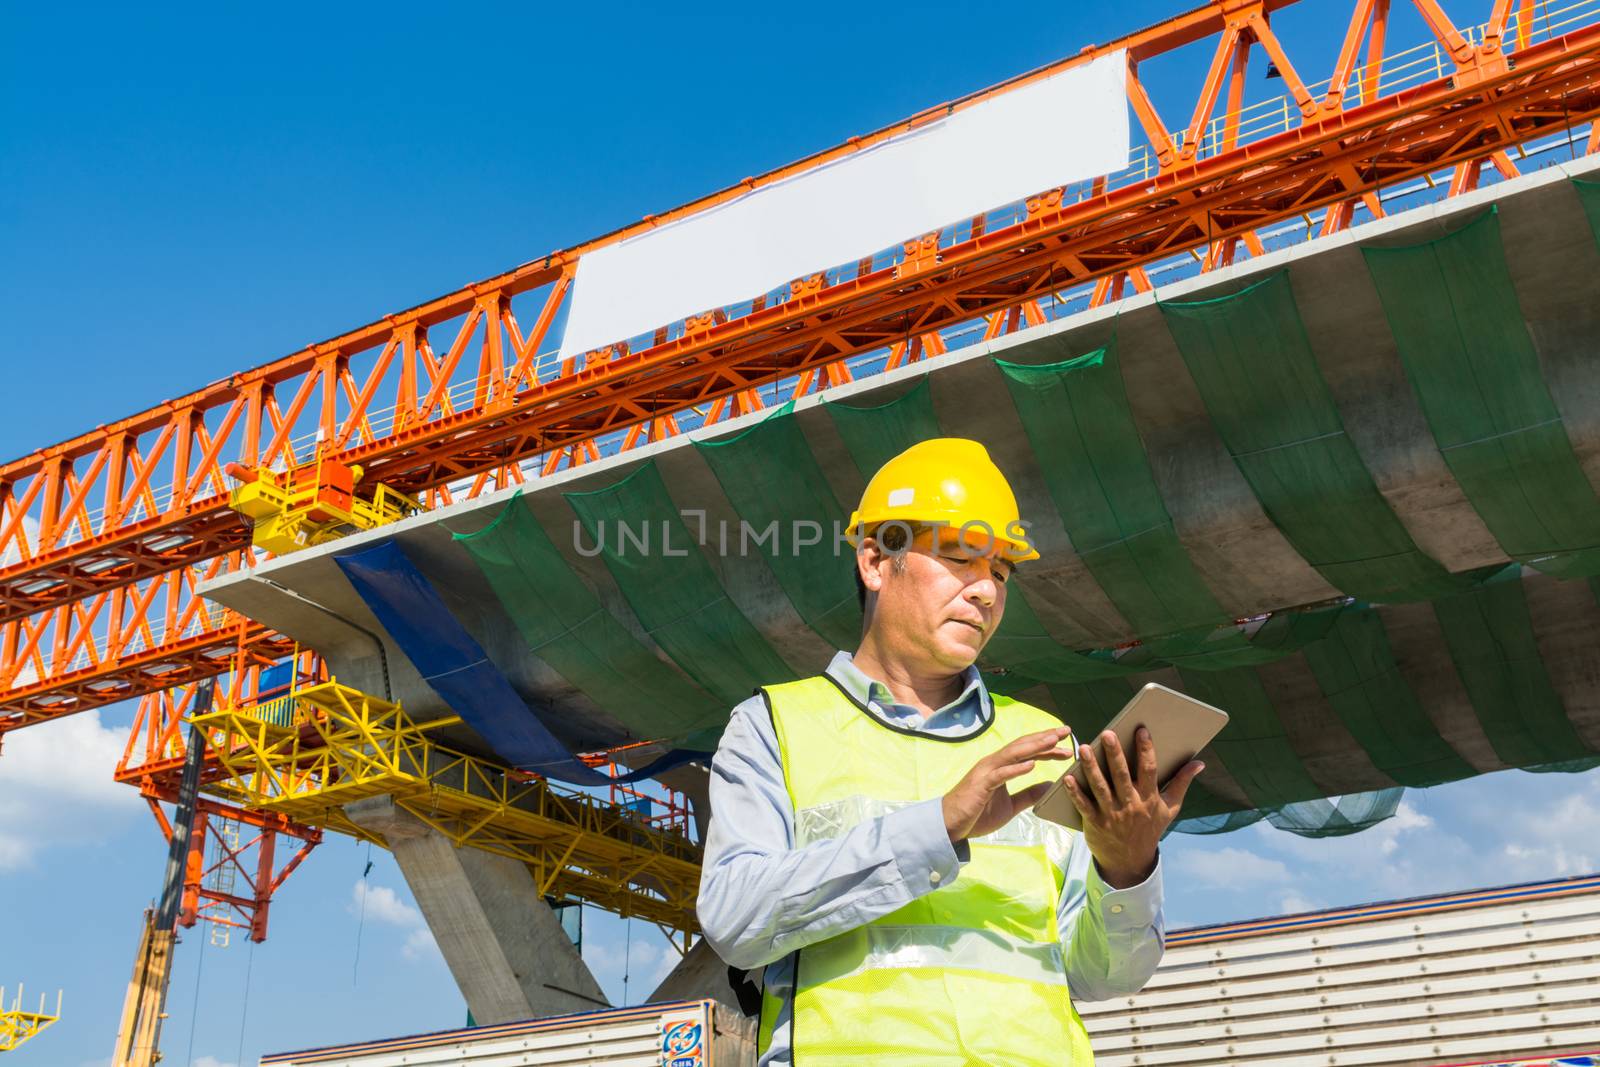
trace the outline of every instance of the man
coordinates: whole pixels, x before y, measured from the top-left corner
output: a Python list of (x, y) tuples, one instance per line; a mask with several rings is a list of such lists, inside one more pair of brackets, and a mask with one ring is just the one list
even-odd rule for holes
[(1011, 489), (980, 444), (954, 438), (922, 442), (891, 460), (872, 478), (850, 523), (864, 627), (857, 651), (837, 653), (822, 676), (764, 688), (736, 708), (713, 762), (711, 810), (698, 908), (704, 935), (734, 968), (765, 969), (758, 1046), (761, 1067), (870, 1063), (876, 1066), (1091, 1064), (1093, 1052), (1070, 998), (1099, 999), (1133, 993), (1150, 978), (1164, 950), (1158, 844), (1201, 766), (1190, 762), (1161, 793), (1149, 738), (1141, 733), (1134, 771), (1108, 731), (1108, 775), (1091, 769), (1092, 795), (1072, 791), (1086, 828), (1081, 835), (1037, 818), (1029, 811), (1075, 756), (1069, 730), (1045, 711), (987, 692), (974, 661), (1001, 621), (1014, 565), (1035, 558)]

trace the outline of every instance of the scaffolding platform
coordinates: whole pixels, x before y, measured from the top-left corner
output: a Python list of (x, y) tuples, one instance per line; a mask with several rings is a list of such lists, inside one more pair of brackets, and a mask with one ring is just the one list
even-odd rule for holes
[(59, 990), (54, 1013), (46, 1011), (46, 998), (41, 995), (37, 1011), (24, 1009), (22, 1005), (23, 990), (20, 984), (10, 1006), (5, 1003), (4, 987), (0, 987), (0, 1052), (13, 1051), (59, 1020), (61, 1012), (61, 994)]
[(260, 704), (223, 707), (191, 719), (202, 728), (224, 774), (205, 789), (241, 806), (279, 813), (302, 823), (387, 845), (381, 836), (356, 824), (343, 811), (347, 804), (382, 795), (455, 843), (526, 862), (545, 898), (580, 900), (623, 916), (635, 916), (685, 934), (698, 931), (694, 910), (700, 875), (700, 849), (683, 828), (658, 824), (632, 804), (620, 804), (439, 745), (428, 734), (459, 722), (453, 715), (413, 722), (400, 706), (330, 680)]

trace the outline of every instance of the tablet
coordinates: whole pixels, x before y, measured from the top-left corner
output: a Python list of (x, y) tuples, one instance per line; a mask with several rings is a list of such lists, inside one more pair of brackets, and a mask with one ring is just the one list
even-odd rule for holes
[[(1137, 777), (1135, 733), (1140, 724), (1147, 727), (1155, 747), (1157, 762), (1157, 781), (1163, 786), (1222, 730), (1229, 718), (1226, 712), (1158, 684), (1150, 683), (1142, 687), (1107, 726), (1117, 737), (1129, 762), (1131, 772)], [(1076, 829), (1082, 829), (1081, 816), (1064, 784), (1065, 776), (1074, 776), (1086, 794), (1092, 795), (1084, 774), (1085, 768), (1081, 760), (1075, 763), (1035, 806), (1034, 811), (1039, 817)], [(1106, 769), (1101, 730), (1089, 744), (1104, 774)]]

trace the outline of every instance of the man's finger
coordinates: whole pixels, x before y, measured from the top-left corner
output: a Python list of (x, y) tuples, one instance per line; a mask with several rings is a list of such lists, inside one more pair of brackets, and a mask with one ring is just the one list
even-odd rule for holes
[(1058, 746), (1065, 737), (1070, 736), (1070, 730), (1064, 726), (1026, 735), (1012, 742), (999, 751), (1003, 754), (1043, 751)]
[(1023, 776), (1032, 771), (1036, 765), (1032, 759), (1018, 763), (1005, 765), (992, 770), (988, 783), (991, 790), (1010, 780)]
[(1101, 809), (1108, 811), (1115, 805), (1110, 787), (1091, 748), (1087, 745), (1080, 745), (1078, 755), (1085, 768), (1085, 775), (1091, 794)]
[(1116, 791), (1117, 798), (1124, 803), (1132, 802), (1138, 795), (1132, 779), (1125, 754), (1120, 741), (1113, 732), (1108, 730), (1103, 734), (1106, 759), (1111, 779)]
[(1013, 810), (1018, 812), (1032, 809), (1043, 797), (1054, 783), (1047, 782), (1036, 784), (1012, 794)]
[[(1027, 735), (1012, 742), (986, 758), (998, 765), (1012, 764), (1020, 761), (1038, 758), (1047, 752), (1056, 749), (1064, 738), (1071, 733), (1065, 727)], [(1044, 757), (1047, 758), (1070, 758), (1070, 752), (1063, 757)]]
[(1205, 765), (1198, 761), (1189, 761), (1174, 777), (1162, 794), (1163, 801), (1174, 815), (1182, 805), (1191, 784), (1204, 769)]
[(1064, 781), (1064, 785), (1072, 802), (1085, 821), (1098, 821), (1099, 815), (1098, 809), (1093, 800), (1085, 795), (1077, 780), (1069, 775)]
[(1159, 786), (1157, 778), (1158, 770), (1157, 759), (1153, 739), (1147, 727), (1141, 726), (1136, 734), (1138, 777), (1137, 783), (1140, 794), (1146, 798), (1155, 794)]

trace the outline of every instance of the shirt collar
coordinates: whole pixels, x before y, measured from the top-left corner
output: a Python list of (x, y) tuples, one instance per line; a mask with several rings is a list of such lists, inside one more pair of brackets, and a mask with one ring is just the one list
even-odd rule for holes
[(992, 717), (992, 703), (976, 663), (962, 671), (963, 689), (954, 699), (925, 718), (913, 707), (895, 702), (887, 684), (870, 677), (854, 664), (852, 654), (842, 650), (837, 652), (825, 670), (845, 692), (881, 720), (898, 726), (932, 730), (982, 726)]

